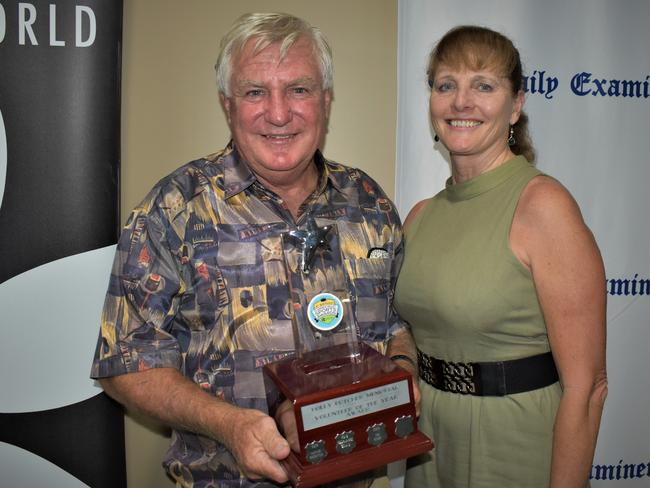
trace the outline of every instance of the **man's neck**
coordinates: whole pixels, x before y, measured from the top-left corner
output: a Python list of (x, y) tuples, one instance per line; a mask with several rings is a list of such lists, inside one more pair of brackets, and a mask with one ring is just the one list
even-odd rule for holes
[(286, 179), (266, 178), (261, 175), (256, 175), (261, 184), (267, 189), (272, 191), (282, 199), (283, 203), (296, 220), (299, 216), (299, 210), (304, 201), (316, 190), (319, 180), (319, 171), (314, 161), (299, 174), (294, 176), (290, 179)]

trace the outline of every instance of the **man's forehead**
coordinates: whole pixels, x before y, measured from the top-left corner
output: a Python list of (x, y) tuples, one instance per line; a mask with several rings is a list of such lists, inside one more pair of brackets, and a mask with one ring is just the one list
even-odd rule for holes
[(316, 53), (313, 43), (310, 39), (303, 37), (299, 37), (288, 47), (282, 51), (283, 41), (281, 40), (271, 42), (265, 41), (258, 37), (254, 37), (245, 42), (243, 46), (233, 55), (234, 66), (241, 63), (250, 63), (261, 62), (267, 59), (275, 58), (281, 64), (289, 55), (298, 50), (303, 51), (300, 57), (306, 58), (305, 54), (309, 50), (311, 59), (316, 63)]
[(290, 47), (283, 58), (280, 52), (280, 42), (274, 42), (255, 53), (255, 39), (251, 39), (237, 57), (233, 58), (232, 71), (232, 82), (239, 86), (258, 85), (273, 78), (284, 83), (293, 84), (300, 84), (321, 85), (320, 65), (311, 44), (308, 40), (298, 40)]

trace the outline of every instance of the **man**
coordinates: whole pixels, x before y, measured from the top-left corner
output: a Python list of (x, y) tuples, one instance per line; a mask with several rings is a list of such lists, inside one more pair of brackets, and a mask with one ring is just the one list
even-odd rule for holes
[(163, 465), (180, 486), (274, 486), (288, 479), (279, 461), (288, 456), (290, 447), (267, 412), (262, 373), (263, 364), (287, 356), (294, 348), (287, 283), (281, 255), (280, 234), (315, 221), (318, 225), (337, 224), (343, 257), (348, 261), (351, 292), (355, 300), (361, 339), (383, 352), (398, 355), (400, 364), (414, 373), (414, 347), (410, 334), (392, 310), (391, 301), (401, 250), (401, 228), (394, 207), (374, 181), (360, 171), (325, 160), (319, 150), (326, 132), (332, 96), (332, 66), (330, 49), (321, 32), (300, 19), (284, 14), (249, 14), (240, 18), (223, 39), (216, 67), (220, 98), (233, 138), (224, 151), (187, 164), (159, 182), (129, 218), (120, 240), (102, 318), (102, 325), (92, 373), (109, 394), (128, 407), (171, 425), (175, 431)]

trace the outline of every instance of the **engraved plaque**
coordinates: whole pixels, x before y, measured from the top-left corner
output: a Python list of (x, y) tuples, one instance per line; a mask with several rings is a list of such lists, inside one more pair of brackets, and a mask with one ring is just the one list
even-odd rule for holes
[(382, 422), (371, 426), (367, 430), (367, 434), (368, 444), (375, 446), (381, 445), (387, 438), (387, 434), (385, 426)]
[(353, 451), (356, 446), (355, 436), (353, 431), (345, 431), (335, 436), (336, 445), (336, 449), (338, 453), (344, 454), (348, 454)]
[(383, 385), (379, 387), (366, 390), (305, 406), (301, 408), (304, 430), (309, 430), (325, 426), (345, 420), (351, 419), (409, 403), (409, 386), (406, 379), (399, 382)]
[(327, 452), (325, 447), (325, 443), (322, 439), (317, 441), (313, 441), (307, 444), (305, 447), (306, 458), (309, 463), (313, 464), (317, 464), (321, 462), (327, 456)]
[(400, 417), (395, 420), (395, 433), (398, 437), (402, 438), (406, 438), (413, 432), (414, 428), (414, 421), (412, 416), (409, 415)]

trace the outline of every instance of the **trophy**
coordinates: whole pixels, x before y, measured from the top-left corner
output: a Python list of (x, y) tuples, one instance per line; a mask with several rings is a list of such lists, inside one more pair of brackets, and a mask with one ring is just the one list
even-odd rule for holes
[(291, 299), (293, 332), (295, 344), (295, 355), (264, 366), (264, 378), (269, 411), (272, 416), (282, 402), (290, 402), (295, 416), (299, 443), (299, 452), (292, 451), (283, 464), (294, 487), (307, 488), (368, 471), (394, 461), (426, 452), (433, 447), (432, 442), (418, 430), (411, 381), (411, 374), (371, 347), (359, 341), (354, 306), (349, 293), (336, 225), (319, 227), (311, 216), (304, 230), (294, 230), (282, 235), (283, 256)]

